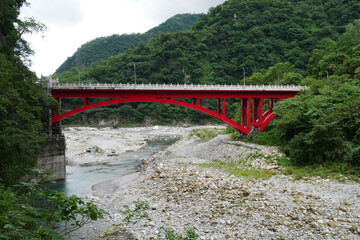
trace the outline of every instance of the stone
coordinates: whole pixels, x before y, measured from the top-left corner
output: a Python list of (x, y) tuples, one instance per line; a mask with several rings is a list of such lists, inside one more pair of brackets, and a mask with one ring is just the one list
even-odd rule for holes
[(243, 196), (246, 197), (250, 195), (252, 193), (249, 191), (243, 191)]
[(279, 168), (279, 166), (270, 166), (266, 167), (266, 170), (274, 170)]
[(347, 209), (342, 207), (339, 207), (339, 210), (344, 211), (342, 212), (347, 212)]
[(334, 228), (338, 227), (339, 223), (334, 221), (331, 221), (327, 223), (329, 227)]
[(161, 174), (160, 172), (159, 178), (166, 178), (167, 176), (167, 174), (163, 172)]

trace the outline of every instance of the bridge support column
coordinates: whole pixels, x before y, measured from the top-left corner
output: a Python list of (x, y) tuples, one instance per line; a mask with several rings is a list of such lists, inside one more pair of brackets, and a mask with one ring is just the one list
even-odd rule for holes
[(263, 98), (260, 98), (260, 104), (259, 108), (260, 106), (259, 113), (259, 121), (261, 125), (263, 122)]
[(219, 97), (217, 100), (217, 113), (220, 114), (221, 114), (221, 108), (220, 103), (221, 105), (221, 100)]
[(84, 106), (87, 106), (88, 104), (88, 98), (86, 96), (84, 99)]
[(255, 123), (261, 123), (262, 107), (262, 100), (264, 99), (260, 98), (254, 98), (253, 101), (253, 107), (252, 105), (253, 111), (253, 115), (252, 122)]
[(247, 101), (247, 112), (246, 110), (247, 118), (247, 125), (246, 127), (249, 131), (251, 128), (251, 98), (248, 98)]
[(245, 126), (247, 111), (247, 100), (249, 99), (243, 98), (241, 100), (241, 126)]
[(223, 98), (223, 102), (222, 115), (225, 116), (226, 116), (226, 98)]

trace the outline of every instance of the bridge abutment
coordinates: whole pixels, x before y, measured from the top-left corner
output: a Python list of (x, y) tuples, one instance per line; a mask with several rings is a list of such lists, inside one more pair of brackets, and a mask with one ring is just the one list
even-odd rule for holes
[(48, 180), (61, 180), (65, 179), (66, 175), (66, 163), (65, 152), (66, 148), (65, 143), (65, 136), (57, 136), (53, 136), (49, 137), (46, 141), (43, 149), (41, 153), (39, 154), (38, 159), (37, 167), (35, 168), (41, 169), (48, 170), (52, 176)]

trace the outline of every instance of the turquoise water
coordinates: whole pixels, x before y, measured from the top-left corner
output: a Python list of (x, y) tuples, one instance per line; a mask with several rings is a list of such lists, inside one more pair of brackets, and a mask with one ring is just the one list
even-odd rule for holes
[(87, 166), (66, 166), (66, 180), (60, 181), (54, 184), (50, 184), (49, 188), (64, 192), (68, 195), (74, 194), (83, 198), (91, 192), (91, 186), (106, 181), (111, 180), (124, 175), (138, 171), (141, 167), (142, 159), (152, 158), (152, 155), (164, 149), (168, 146), (176, 142), (177, 138), (170, 138), (162, 137), (148, 142), (148, 145), (139, 151), (131, 152), (126, 152), (118, 156), (114, 156), (111, 160), (98, 164)]

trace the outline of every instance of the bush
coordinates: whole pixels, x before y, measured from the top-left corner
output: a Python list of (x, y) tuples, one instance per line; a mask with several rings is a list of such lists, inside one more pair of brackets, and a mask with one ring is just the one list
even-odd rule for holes
[(47, 175), (44, 171), (36, 170), (40, 179), (39, 183), (34, 185), (29, 183), (24, 182), (17, 185), (15, 191), (0, 184), (0, 239), (63, 239), (62, 236), (66, 235), (80, 228), (87, 223), (93, 220), (102, 219), (106, 212), (97, 208), (94, 202), (86, 202), (76, 196), (66, 196), (64, 193), (47, 189), (45, 185)]

